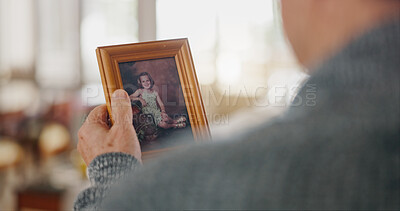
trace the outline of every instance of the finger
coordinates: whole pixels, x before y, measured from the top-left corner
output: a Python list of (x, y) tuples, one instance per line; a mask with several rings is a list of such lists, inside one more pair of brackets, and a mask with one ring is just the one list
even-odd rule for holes
[(89, 114), (86, 120), (85, 124), (88, 125), (97, 125), (108, 128), (107, 121), (108, 116), (107, 109), (106, 105), (104, 104), (94, 108)]
[(114, 124), (121, 125), (132, 125), (132, 114), (131, 103), (129, 97), (125, 91), (121, 89), (119, 89), (115, 91), (114, 92), (111, 99), (112, 115), (113, 121), (114, 119)]

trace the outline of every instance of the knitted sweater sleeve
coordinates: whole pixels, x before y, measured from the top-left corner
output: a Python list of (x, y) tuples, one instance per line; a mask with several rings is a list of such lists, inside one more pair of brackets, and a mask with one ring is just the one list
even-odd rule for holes
[(74, 210), (97, 210), (101, 203), (103, 199), (107, 194), (107, 191), (111, 185), (117, 182), (133, 171), (140, 166), (139, 162), (132, 156), (124, 153), (116, 152), (111, 153), (106, 153), (96, 157), (88, 166), (88, 174), (91, 186), (80, 193), (77, 198), (74, 205)]

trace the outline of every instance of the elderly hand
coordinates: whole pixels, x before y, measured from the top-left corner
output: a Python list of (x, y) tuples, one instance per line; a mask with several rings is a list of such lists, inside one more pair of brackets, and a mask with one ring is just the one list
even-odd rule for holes
[(128, 94), (123, 90), (116, 90), (111, 97), (112, 116), (115, 124), (110, 128), (107, 123), (107, 109), (106, 105), (101, 105), (92, 110), (85, 122), (80, 129), (78, 133), (79, 140), (77, 148), (82, 157), (87, 165), (96, 157), (102, 154), (112, 152), (121, 152), (130, 154), (141, 162), (141, 151), (139, 142), (134, 128), (132, 124), (132, 113), (130, 100)]

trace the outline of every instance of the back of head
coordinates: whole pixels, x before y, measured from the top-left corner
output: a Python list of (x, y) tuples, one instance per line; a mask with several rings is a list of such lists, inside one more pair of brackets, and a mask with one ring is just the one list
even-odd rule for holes
[(369, 29), (375, 26), (392, 19), (400, 19), (400, 0), (348, 0), (344, 1), (332, 0), (282, 0), (282, 17), (286, 34), (300, 63), (311, 69), (341, 49), (352, 39), (360, 35)]

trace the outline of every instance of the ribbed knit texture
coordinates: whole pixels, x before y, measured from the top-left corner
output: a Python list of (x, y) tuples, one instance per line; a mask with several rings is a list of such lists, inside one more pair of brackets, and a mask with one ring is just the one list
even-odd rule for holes
[(145, 166), (113, 187), (104, 195), (97, 193), (117, 172), (99, 168), (94, 175), (103, 175), (105, 179), (83, 192), (80, 198), (89, 198), (90, 200), (78, 200), (74, 208), (94, 208), (98, 206), (106, 210), (159, 210), (208, 209), (242, 210), (259, 209), (318, 209), (375, 210), (400, 209), (400, 120), (400, 86), (399, 82), (400, 62), (400, 22), (395, 22), (384, 25), (368, 32), (352, 42), (340, 52), (317, 68), (299, 93), (288, 112), (283, 117), (261, 125), (244, 135), (234, 137), (230, 140), (197, 146), (171, 154), (169, 157)]
[[(123, 153), (118, 152), (109, 153), (103, 154), (97, 157), (89, 164), (88, 169), (88, 174), (92, 187), (91, 187), (78, 195), (74, 208), (78, 210), (86, 209), (91, 210), (97, 209), (97, 206), (101, 200), (105, 195), (105, 191), (107, 191), (111, 185), (121, 179), (136, 168), (139, 164), (137, 160), (133, 156)], [(88, 208), (87, 205), (92, 205)]]

